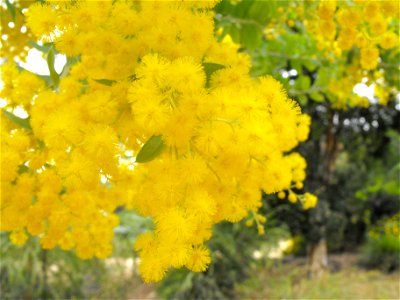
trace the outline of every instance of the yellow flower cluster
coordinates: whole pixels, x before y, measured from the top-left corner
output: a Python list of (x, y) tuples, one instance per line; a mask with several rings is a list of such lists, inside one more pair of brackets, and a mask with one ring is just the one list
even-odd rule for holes
[(369, 236), (374, 239), (378, 239), (383, 235), (391, 236), (395, 238), (400, 240), (400, 213), (398, 213), (388, 218), (386, 218), (382, 220), (368, 232)]
[[(85, 259), (93, 257), (103, 258), (111, 254), (113, 230), (118, 223), (116, 211), (119, 206), (134, 210), (154, 220), (155, 230), (143, 234), (134, 242), (141, 259), (140, 272), (146, 282), (159, 281), (170, 267), (186, 267), (195, 272), (205, 271), (211, 260), (209, 251), (204, 244), (212, 235), (212, 226), (224, 220), (238, 222), (261, 206), (261, 192), (274, 193), (290, 188), (293, 182), (304, 182), (306, 163), (298, 153), (287, 153), (308, 137), (310, 118), (302, 114), (297, 104), (288, 98), (280, 83), (269, 76), (253, 80), (249, 75), (250, 58), (230, 43), (219, 43), (215, 38), (211, 7), (215, 1), (157, 1), (131, 2), (123, 1), (89, 2), (82, 1), (52, 2), (31, 5), (26, 13), (28, 26), (41, 41), (54, 42), (57, 50), (78, 61), (49, 88), (25, 71), (20, 72), (10, 63), (3, 65), (4, 88), (1, 95), (8, 100), (1, 119), (1, 230), (11, 231), (11, 242), (21, 245), (27, 240), (27, 234), (39, 237), (43, 248), (51, 249), (57, 246), (66, 250), (75, 249), (78, 256)], [(30, 119), (19, 119), (11, 113), (14, 107), (24, 107)]]
[[(360, 96), (354, 92), (354, 87), (361, 82), (368, 86), (373, 85), (373, 93), (370, 95), (381, 105), (387, 105), (391, 91), (389, 87), (384, 79), (383, 72), (376, 70), (367, 74), (366, 74), (364, 70), (360, 69), (357, 63), (352, 63), (354, 64), (341, 66), (337, 78), (330, 79), (327, 90), (335, 96), (335, 101), (331, 101), (332, 107), (339, 109), (346, 109), (354, 107), (369, 107), (371, 103), (367, 96)], [(397, 92), (395, 87), (393, 93)]]
[(251, 227), (255, 224), (256, 224), (258, 233), (259, 235), (263, 235), (265, 234), (265, 230), (264, 225), (265, 224), (267, 220), (266, 217), (261, 214), (257, 213), (256, 214), (253, 210), (252, 213), (249, 219), (247, 220), (246, 220), (245, 224), (247, 227)]
[(295, 1), (287, 2), (288, 3), (283, 2), (276, 2), (280, 5), (277, 9), (277, 15), (279, 18), (274, 17), (270, 19), (263, 31), (265, 38), (269, 41), (275, 40), (281, 35), (287, 33), (288, 28), (294, 28), (297, 22), (303, 22), (305, 14), (305, 10), (302, 2)]
[(347, 1), (323, 0), (319, 2), (316, 13), (306, 23), (308, 29), (315, 35), (320, 49), (328, 49), (333, 54), (340, 57), (343, 51), (347, 51), (355, 47), (360, 50), (360, 65), (363, 70), (372, 70), (376, 68), (379, 62), (380, 50), (390, 49), (399, 46), (399, 37), (395, 32), (398, 28), (398, 24), (400, 16), (400, 6), (398, 1), (388, 1), (360, 0), (351, 2)]
[(350, 107), (368, 107), (370, 103), (367, 97), (363, 97), (358, 95), (354, 93), (354, 86), (361, 82), (365, 75), (363, 71), (358, 66), (358, 64), (354, 64), (350, 65), (345, 65), (340, 67), (339, 74), (338, 78), (332, 78), (329, 82), (328, 86), (328, 90), (335, 95), (335, 101), (331, 101), (332, 107), (338, 109), (346, 109)]
[[(291, 203), (295, 203), (299, 201), (302, 205), (303, 209), (306, 210), (313, 208), (317, 205), (318, 201), (318, 197), (317, 196), (310, 193), (305, 193), (304, 195), (300, 195), (296, 194), (293, 190), (289, 190), (287, 197), (287, 198)], [(286, 198), (286, 194), (284, 191), (280, 191), (277, 195), (279, 199), (283, 200), (284, 199)], [(301, 189), (304, 185), (300, 182), (297, 182), (295, 186), (297, 189)]]

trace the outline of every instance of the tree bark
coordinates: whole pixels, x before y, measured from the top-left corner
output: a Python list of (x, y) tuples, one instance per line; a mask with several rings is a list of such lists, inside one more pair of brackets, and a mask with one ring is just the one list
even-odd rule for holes
[(325, 238), (323, 238), (316, 244), (310, 245), (309, 251), (308, 254), (308, 276), (311, 278), (319, 278), (325, 273), (328, 268), (328, 260), (327, 243)]
[[(326, 237), (326, 220), (329, 214), (329, 204), (325, 203), (318, 215), (318, 223), (313, 226), (319, 226), (317, 242), (310, 243), (308, 247), (308, 276), (311, 278), (320, 278), (328, 269), (328, 253)], [(337, 128), (335, 128), (334, 120), (338, 117), (334, 111), (331, 108), (328, 113), (328, 125), (327, 125), (325, 138), (320, 145), (321, 164), (319, 172), (320, 176), (320, 182), (324, 187), (328, 187), (331, 183), (333, 174), (335, 170), (335, 164), (338, 151)], [(326, 197), (321, 197), (320, 201), (327, 201)]]

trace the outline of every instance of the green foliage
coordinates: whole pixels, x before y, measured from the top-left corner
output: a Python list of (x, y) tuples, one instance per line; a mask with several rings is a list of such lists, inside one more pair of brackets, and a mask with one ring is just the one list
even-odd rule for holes
[[(400, 51), (387, 51), (382, 53), (382, 62), (380, 66), (384, 71), (384, 75), (385, 79), (391, 86), (398, 87), (400, 86), (400, 76), (399, 67), (400, 55)], [(400, 28), (399, 29), (398, 27), (397, 32), (399, 32)], [(399, 23), (398, 26), (400, 26)]]
[(204, 69), (204, 71), (206, 75), (206, 87), (208, 87), (210, 86), (210, 82), (212, 74), (217, 71), (221, 69), (225, 68), (225, 66), (220, 64), (212, 63), (203, 63), (202, 65)]
[(47, 87), (49, 87), (53, 85), (53, 83), (51, 77), (48, 75), (39, 75), (35, 73), (28, 71), (30, 70), (25, 69), (19, 65), (17, 63), (17, 68), (19, 72), (23, 72), (22, 71), (31, 73), (43, 80)]
[(14, 114), (3, 109), (2, 111), (5, 116), (14, 123), (18, 125), (26, 130), (31, 131), (32, 129), (30, 125), (29, 118), (21, 118), (14, 115)]
[[(151, 218), (147, 217), (147, 218), (141, 216), (131, 211), (124, 210), (123, 208), (120, 208), (121, 211), (118, 214), (120, 220), (120, 224), (114, 230), (117, 236), (121, 236), (127, 238), (131, 246), (132, 242), (136, 239), (138, 235), (148, 230), (154, 230), (154, 225)], [(131, 254), (131, 251), (129, 251), (128, 258)], [(124, 256), (124, 254), (119, 254)], [(118, 242), (117, 245), (118, 247)]]
[(60, 78), (59, 74), (56, 71), (54, 66), (55, 62), (55, 56), (56, 52), (55, 51), (54, 46), (51, 46), (48, 51), (47, 54), (47, 63), (52, 81), (54, 86), (58, 86)]
[(99, 83), (107, 86), (111, 86), (117, 82), (118, 81), (106, 79), (96, 79), (95, 81)]
[(164, 148), (164, 142), (162, 138), (162, 136), (158, 135), (159, 136), (154, 135), (153, 136), (149, 138), (146, 142), (141, 148), (139, 152), (136, 157), (136, 162), (141, 163), (149, 162), (155, 158), (159, 155), (160, 155)]
[(391, 235), (384, 234), (376, 238), (369, 238), (367, 242), (362, 249), (362, 257), (360, 261), (361, 265), (367, 268), (376, 269), (387, 272), (398, 270), (400, 265), (400, 239)]
[(223, 1), (218, 4), (216, 8), (217, 13), (216, 18), (217, 22), (223, 27), (223, 36), (227, 34), (231, 35), (233, 39), (236, 43), (244, 45), (248, 50), (254, 50), (261, 45), (263, 33), (263, 26), (276, 15), (278, 6), (277, 1), (252, 1), (248, 0), (235, 3), (228, 1)]
[(367, 243), (362, 247), (362, 255), (360, 260), (360, 264), (365, 267), (378, 269), (387, 272), (398, 270), (400, 266), (400, 222), (399, 224), (400, 217), (400, 213), (389, 218), (386, 218), (377, 223), (376, 225), (371, 227), (369, 231)]
[(365, 186), (357, 191), (355, 195), (358, 199), (365, 200), (372, 195), (375, 195), (382, 192), (394, 196), (400, 196), (400, 186), (399, 182), (400, 170), (399, 152), (400, 146), (400, 133), (394, 130), (389, 130), (386, 134), (386, 136), (389, 140), (383, 159), (375, 160), (369, 162), (374, 171), (368, 173), (367, 181)]
[(16, 18), (16, 9), (14, 5), (8, 0), (5, 0), (6, 6), (8, 11), (12, 17), (13, 19), (14, 22)]
[[(289, 94), (304, 106), (311, 100), (321, 103), (331, 96), (327, 89), (328, 81), (339, 72), (339, 65), (329, 62), (317, 48), (314, 37), (306, 30), (301, 22), (297, 23), (294, 29), (287, 27), (284, 31), (279, 33), (279, 37), (269, 40), (263, 37), (263, 32), (270, 21), (280, 15), (279, 10), (286, 11), (291, 2), (285, 1), (243, 1), (237, 4), (223, 0), (217, 8), (217, 24), (224, 29), (222, 36), (230, 34), (234, 41), (243, 45), (245, 51), (251, 55), (252, 61), (252, 68), (251, 72), (253, 76), (271, 75), (279, 79), (284, 85)], [(294, 20), (297, 16), (292, 16)]]
[(83, 288), (83, 283), (86, 276), (91, 276), (90, 273), (98, 273), (95, 269), (100, 268), (101, 262), (93, 260), (89, 261), (80, 261), (74, 254), (58, 250), (48, 251), (40, 249), (39, 243), (34, 239), (29, 240), (27, 244), (22, 248), (15, 247), (8, 240), (5, 233), (1, 233), (1, 259), (0, 264), (1, 280), (0, 291), (3, 299), (28, 299), (51, 298), (55, 299), (77, 297), (85, 297), (85, 292)]
[(327, 223), (326, 233), (327, 237), (327, 245), (329, 250), (334, 251), (341, 250), (343, 247), (346, 240), (345, 231), (349, 226), (348, 223), (348, 219), (342, 212), (332, 211), (329, 216), (329, 219)]
[(40, 45), (33, 41), (28, 41), (28, 44), (34, 48), (44, 53), (48, 53), (51, 48), (53, 47), (53, 43), (45, 43), (42, 45)]

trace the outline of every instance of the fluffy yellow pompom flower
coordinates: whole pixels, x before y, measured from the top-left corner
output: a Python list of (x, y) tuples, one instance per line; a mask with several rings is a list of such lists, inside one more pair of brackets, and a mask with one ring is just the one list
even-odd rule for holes
[(382, 48), (387, 49), (393, 48), (399, 44), (399, 36), (392, 32), (386, 32), (382, 37), (380, 43), (379, 43)]
[(211, 259), (209, 251), (206, 247), (202, 246), (198, 247), (196, 247), (191, 250), (189, 256), (187, 266), (189, 269), (195, 272), (201, 272), (206, 270), (211, 261)]
[(294, 193), (290, 193), (288, 197), (288, 200), (293, 203), (296, 203), (297, 201), (297, 197)]
[[(12, 119), (1, 123), (1, 146), (2, 174), (1, 229), (12, 232), (11, 241), (22, 245), (28, 234), (39, 237), (42, 248), (51, 249), (58, 246), (65, 250), (73, 250), (81, 259), (104, 258), (112, 253), (113, 230), (118, 224), (117, 208), (124, 207), (154, 220), (154, 230), (141, 234), (134, 244), (141, 260), (140, 272), (145, 282), (160, 281), (169, 269), (184, 267), (196, 272), (205, 271), (212, 260), (205, 243), (212, 237), (212, 226), (222, 221), (238, 222), (261, 207), (261, 192), (277, 193), (305, 180), (305, 160), (298, 154), (289, 152), (306, 139), (309, 132), (310, 118), (302, 114), (298, 105), (288, 97), (281, 84), (270, 76), (254, 79), (249, 75), (250, 59), (245, 53), (238, 53), (238, 46), (227, 40), (220, 42), (215, 38), (212, 8), (216, 1), (107, 1), (103, 2), (73, 1), (61, 4), (54, 1), (31, 5), (26, 13), (28, 26), (39, 40), (50, 42), (52, 49), (68, 56), (68, 64), (63, 73), (47, 86), (32, 74), (20, 72), (11, 63), (3, 66), (5, 87), (1, 94), (7, 101), (5, 116)], [(30, 118), (22, 120), (13, 118), (12, 109), (22, 104)]]
[(360, 62), (362, 67), (365, 69), (371, 70), (376, 68), (377, 64), (378, 64), (379, 52), (378, 48), (374, 47), (367, 47), (361, 49)]
[(377, 67), (381, 50), (376, 46), (379, 45), (384, 49), (388, 49), (398, 46), (398, 37), (396, 33), (398, 20), (400, 12), (400, 8), (398, 1), (377, 1), (371, 0), (359, 1), (352, 3), (344, 1), (327, 1), (321, 0), (318, 5), (314, 14), (310, 14), (310, 19), (305, 23), (307, 28), (314, 34), (320, 49), (325, 49), (333, 57), (345, 56), (345, 51), (351, 51), (354, 45), (360, 49), (360, 58), (359, 63), (364, 70), (371, 70)]
[(21, 231), (15, 231), (10, 235), (10, 239), (13, 244), (19, 246), (23, 246), (26, 242), (27, 241), (28, 237), (25, 232)]
[(303, 202), (303, 208), (305, 209), (309, 209), (315, 207), (317, 204), (318, 200), (317, 196), (314, 195), (309, 193), (305, 193), (304, 195)]

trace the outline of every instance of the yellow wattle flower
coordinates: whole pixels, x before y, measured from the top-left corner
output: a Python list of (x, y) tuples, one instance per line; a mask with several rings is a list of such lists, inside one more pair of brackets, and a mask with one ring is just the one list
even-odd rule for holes
[[(140, 235), (134, 243), (141, 259), (140, 272), (145, 281), (160, 281), (169, 268), (186, 267), (195, 272), (205, 271), (212, 260), (205, 243), (212, 235), (212, 227), (222, 221), (238, 222), (261, 207), (261, 192), (277, 193), (305, 180), (306, 162), (298, 153), (288, 153), (308, 137), (310, 118), (302, 113), (297, 103), (289, 99), (281, 84), (270, 76), (253, 79), (249, 74), (251, 62), (247, 54), (238, 52), (238, 47), (229, 41), (218, 42), (214, 35), (213, 15), (209, 10), (216, 1), (175, 1), (111, 2), (75, 1), (61, 4), (53, 1), (31, 5), (26, 13), (28, 27), (39, 40), (53, 42), (56, 50), (74, 58), (75, 63), (69, 66), (69, 72), (50, 88), (32, 74), (18, 71), (13, 63), (2, 65), (5, 85), (1, 95), (7, 100), (6, 110), (10, 113), (15, 106), (23, 106), (29, 116), (25, 128), (7, 120), (1, 123), (2, 196), (1, 203), (1, 230), (10, 231), (12, 243), (23, 244), (28, 234), (38, 236), (43, 249), (61, 248), (74, 251), (81, 259), (104, 258), (112, 253), (113, 230), (118, 224), (117, 207), (132, 210), (155, 221), (155, 230)], [(258, 224), (266, 221), (257, 215)], [(121, 15), (122, 11), (135, 21)]]

